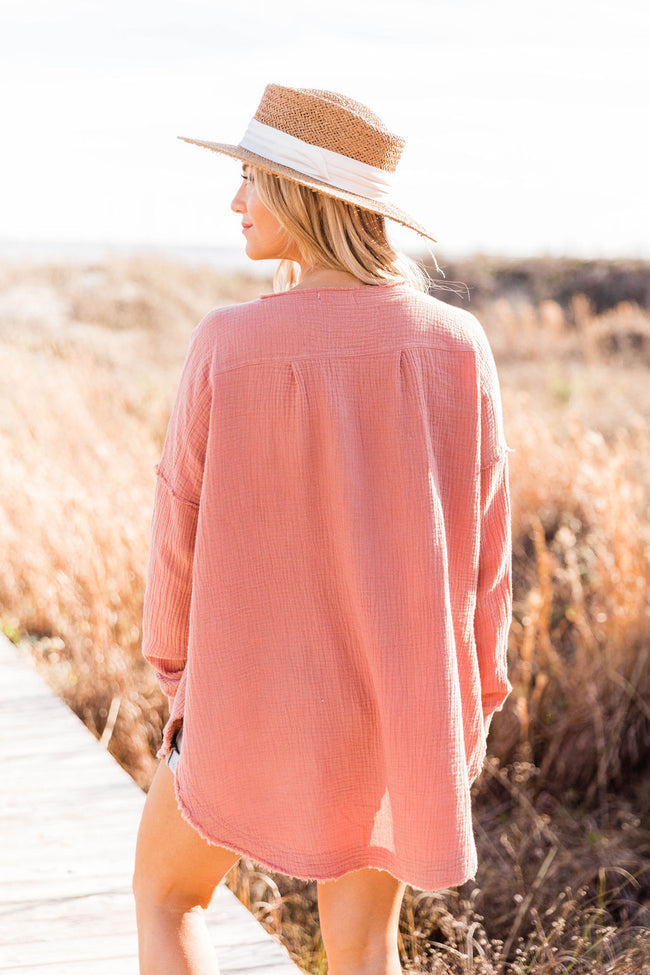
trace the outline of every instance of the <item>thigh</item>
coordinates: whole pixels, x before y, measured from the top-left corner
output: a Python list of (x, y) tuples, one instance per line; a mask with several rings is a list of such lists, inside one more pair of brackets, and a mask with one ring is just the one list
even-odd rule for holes
[(136, 895), (173, 907), (190, 908), (197, 905), (207, 907), (218, 884), (239, 859), (239, 854), (220, 846), (209, 844), (182, 817), (177, 805), (174, 789), (174, 776), (165, 763), (161, 762), (156, 772), (145, 803), (137, 839), (134, 884)]
[(406, 885), (396, 879), (388, 872), (371, 868), (367, 868), (347, 873), (339, 879), (318, 883), (318, 900), (321, 931), (326, 949), (333, 946), (345, 950), (346, 946), (369, 945), (383, 942), (388, 945), (396, 944), (401, 906)]

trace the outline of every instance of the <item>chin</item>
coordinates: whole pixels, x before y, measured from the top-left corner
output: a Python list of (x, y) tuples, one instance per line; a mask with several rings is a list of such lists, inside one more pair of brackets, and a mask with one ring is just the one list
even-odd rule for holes
[(264, 252), (252, 245), (246, 245), (245, 252), (248, 258), (253, 261), (268, 259), (268, 255)]

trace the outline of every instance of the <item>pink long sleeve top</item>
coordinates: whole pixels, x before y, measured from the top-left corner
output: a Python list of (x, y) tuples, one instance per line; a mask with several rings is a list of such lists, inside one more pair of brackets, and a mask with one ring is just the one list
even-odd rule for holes
[(175, 730), (183, 723), (183, 744), (174, 782), (182, 815), (207, 841), (236, 850), (275, 870), (299, 877), (329, 879), (362, 867), (378, 867), (423, 890), (461, 883), (476, 873), (476, 854), (471, 822), (470, 785), (482, 767), (488, 721), (510, 692), (506, 669), (506, 643), (511, 613), (511, 554), (507, 459), (496, 370), (485, 335), (473, 316), (402, 284), (344, 289), (296, 290), (209, 312), (193, 334), (159, 465), (145, 602), (143, 650), (169, 699), (170, 714), (159, 756), (167, 754)]

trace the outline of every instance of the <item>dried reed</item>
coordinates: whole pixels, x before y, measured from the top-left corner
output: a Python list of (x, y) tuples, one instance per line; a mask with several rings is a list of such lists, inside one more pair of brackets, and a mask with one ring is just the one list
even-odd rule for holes
[[(649, 357), (649, 313), (628, 303), (597, 315), (586, 298), (532, 304), (491, 294), (480, 313), (499, 359), (512, 461), (515, 612), (510, 641), (513, 694), (493, 723), (487, 767), (476, 787), (476, 828), (480, 867), (476, 881), (457, 891), (406, 895), (402, 918), (402, 955), (407, 971), (508, 975), (597, 972), (625, 975), (649, 969), (648, 905), (650, 897), (647, 764), (650, 753), (649, 547), (650, 401), (644, 369)], [(140, 655), (140, 621), (154, 471), (190, 329), (213, 305), (254, 296), (260, 283), (221, 279), (209, 271), (144, 260), (87, 267), (0, 267), (0, 396), (0, 466), (4, 490), (0, 510), (0, 625), (9, 636), (29, 647), (44, 675), (144, 788), (150, 780), (165, 712), (164, 701)], [(317, 925), (315, 886), (262, 872), (244, 859), (229, 882), (273, 933), (282, 935), (305, 970), (325, 975), (326, 963)]]

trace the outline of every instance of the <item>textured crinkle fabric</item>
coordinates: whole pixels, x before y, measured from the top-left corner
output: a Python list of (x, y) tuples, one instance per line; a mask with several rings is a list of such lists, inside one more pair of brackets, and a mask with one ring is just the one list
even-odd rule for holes
[(476, 873), (476, 853), (471, 822), (470, 785), (482, 767), (488, 721), (507, 697), (506, 645), (511, 613), (511, 551), (507, 459), (496, 370), (485, 335), (473, 315), (402, 285), (293, 291), (210, 312), (194, 331), (158, 469), (145, 605), (143, 650), (171, 703), (160, 756), (167, 754), (174, 731), (183, 723), (183, 747), (176, 771), (176, 795), (183, 815), (207, 841), (229, 847), (285, 874), (326, 880), (363, 867), (378, 867), (422, 890), (459, 884)]

